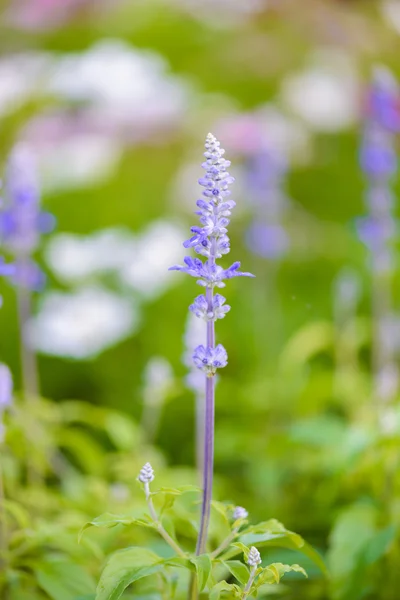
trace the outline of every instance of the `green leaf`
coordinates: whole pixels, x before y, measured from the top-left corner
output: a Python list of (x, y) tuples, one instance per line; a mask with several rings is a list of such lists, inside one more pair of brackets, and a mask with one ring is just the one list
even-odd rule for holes
[(241, 562), (237, 560), (229, 560), (222, 563), (230, 572), (242, 585), (246, 584), (248, 580), (250, 575), (249, 570), (247, 566)]
[(292, 572), (290, 571), (298, 572), (302, 574), (307, 577), (305, 570), (297, 564), (292, 565), (288, 565), (280, 563), (274, 563), (263, 569), (257, 578), (255, 585), (257, 587), (264, 584), (278, 584), (285, 573)]
[(136, 518), (131, 516), (121, 515), (117, 515), (110, 513), (104, 513), (90, 522), (86, 523), (81, 529), (79, 536), (79, 542), (85, 530), (91, 527), (106, 528), (110, 528), (114, 527), (118, 525), (138, 525), (152, 528), (156, 526), (154, 524), (150, 519), (146, 520), (146, 517), (140, 518)]
[(386, 552), (396, 536), (396, 528), (393, 524), (377, 533), (368, 541), (365, 548), (362, 553), (364, 561), (368, 565), (375, 564)]
[[(282, 547), (296, 550), (309, 557), (321, 570), (327, 576), (327, 568), (323, 559), (320, 554), (299, 536), (288, 531), (289, 535), (282, 533), (250, 534), (246, 534), (240, 537), (240, 540), (245, 544), (249, 546), (264, 547)], [(231, 557), (236, 555), (229, 552), (221, 558)], [(237, 544), (233, 544), (232, 546), (237, 546)]]
[(199, 591), (201, 591), (206, 587), (211, 572), (212, 566), (211, 560), (209, 554), (202, 554), (202, 555), (191, 558), (191, 562), (195, 565), (197, 574)]
[(239, 541), (232, 544), (231, 546), (234, 550), (228, 553), (230, 555), (234, 556), (240, 553), (243, 553), (245, 561), (247, 562), (248, 556), (250, 550), (248, 546)]
[(117, 552), (111, 556), (102, 573), (97, 589), (96, 600), (118, 600), (124, 591), (129, 585), (138, 580), (149, 576), (159, 572), (165, 569), (165, 561), (161, 560), (159, 556), (153, 552), (145, 548), (137, 547), (131, 547)]
[(229, 584), (225, 581), (221, 581), (215, 586), (211, 589), (209, 596), (209, 600), (220, 600), (221, 596), (221, 593), (226, 592), (230, 592), (229, 598), (242, 598), (242, 591), (237, 585), (233, 584)]
[[(31, 524), (31, 519), (29, 514), (19, 503), (7, 499), (3, 499), (2, 502), (4, 508), (6, 512), (10, 514), (15, 520), (18, 525), (21, 529), (26, 529), (30, 528)], [(2, 518), (2, 514), (0, 514), (0, 519)]]
[(95, 587), (95, 581), (85, 572), (83, 568), (76, 564), (63, 561), (50, 561), (41, 564), (34, 570), (39, 587), (46, 592), (48, 596), (54, 600), (75, 600), (77, 596), (87, 595), (93, 592)]
[(251, 525), (241, 532), (241, 538), (246, 534), (250, 533), (257, 534), (269, 534), (272, 540), (274, 536), (281, 535), (290, 538), (297, 547), (301, 547), (304, 542), (303, 538), (299, 535), (285, 528), (284, 525), (275, 519), (269, 520), (255, 525)]
[(233, 511), (234, 507), (233, 505), (228, 505), (221, 502), (216, 501), (212, 501), (211, 506), (212, 509), (220, 515), (227, 526), (231, 529), (231, 515)]

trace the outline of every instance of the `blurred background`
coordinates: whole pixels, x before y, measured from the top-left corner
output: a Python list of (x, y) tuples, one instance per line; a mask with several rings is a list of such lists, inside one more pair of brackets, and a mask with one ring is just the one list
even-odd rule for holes
[[(202, 335), (189, 316), (188, 306), (199, 292), (192, 279), (167, 270), (183, 259), (190, 226), (196, 224), (195, 211), (205, 135), (211, 131), (221, 140), (236, 180), (232, 195), (237, 203), (230, 227), (232, 252), (221, 263), (237, 260), (257, 278), (231, 280), (224, 293), (233, 310), (217, 326), (217, 338), (228, 350), (229, 364), (218, 380), (216, 419), (216, 495), (247, 507), (255, 520), (276, 517), (330, 556), (331, 567), (341, 575), (351, 563), (340, 564), (343, 534), (355, 539), (350, 511), (361, 501), (364, 512), (382, 505), (378, 471), (386, 460), (375, 447), (366, 460), (366, 448), (376, 443), (376, 387), (373, 380), (373, 278), (368, 250), (356, 225), (365, 213), (365, 181), (358, 158), (366, 119), (366, 94), (375, 72), (400, 76), (400, 3), (396, 0), (43, 0), (3, 0), (0, 4), (0, 166), (2, 174), (13, 146), (22, 142), (33, 154), (38, 167), (43, 209), (55, 215), (56, 228), (43, 238), (34, 256), (47, 276), (44, 288), (33, 296), (33, 309), (27, 325), (27, 344), (37, 352), (42, 395), (57, 403), (78, 400), (124, 412), (132, 417), (166, 464), (189, 471), (195, 464), (195, 398), (186, 356)], [(17, 390), (22, 384), (15, 289), (2, 278), (0, 359), (11, 367)], [(400, 289), (395, 260), (390, 275), (391, 306), (384, 320), (391, 346), (390, 374), (397, 370)], [(394, 436), (398, 418), (395, 401), (379, 421), (379, 435)], [(315, 570), (315, 580), (301, 586), (305, 598), (326, 598), (326, 587)], [(374, 533), (399, 516), (397, 507), (367, 519)], [(397, 472), (397, 444), (392, 437), (390, 458), (391, 472)], [(336, 598), (368, 597), (352, 589), (333, 593)], [(383, 378), (397, 399), (397, 378)], [(395, 537), (380, 538), (382, 556)]]

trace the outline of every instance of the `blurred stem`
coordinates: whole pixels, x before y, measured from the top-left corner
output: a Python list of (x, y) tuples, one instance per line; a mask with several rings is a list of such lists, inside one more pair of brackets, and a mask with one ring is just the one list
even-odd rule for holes
[(150, 514), (157, 527), (157, 529), (160, 534), (167, 543), (179, 556), (186, 557), (185, 553), (167, 532), (164, 528), (159, 519), (155, 510), (151, 496), (149, 484), (147, 481), (144, 485), (145, 494)]
[(22, 286), (17, 286), (17, 295), (18, 313), (20, 333), (20, 346), (23, 388), (25, 399), (29, 399), (38, 396), (38, 375), (36, 357), (35, 353), (29, 348), (27, 337), (27, 329), (28, 323), (31, 317), (31, 292)]
[(197, 579), (196, 575), (192, 572), (190, 580), (189, 589), (188, 600), (198, 600), (198, 590)]
[(220, 546), (211, 553), (210, 556), (213, 559), (217, 557), (222, 551), (226, 549), (235, 538), (237, 536), (238, 532), (238, 528), (235, 528), (220, 545)]
[(257, 569), (257, 565), (256, 565), (252, 568), (249, 579), (244, 589), (244, 594), (243, 592), (242, 600), (245, 600), (248, 596), (255, 577)]
[(7, 527), (5, 505), (5, 496), (4, 479), (2, 463), (0, 459), (0, 565), (5, 564), (8, 547), (7, 538), (8, 534)]
[(147, 440), (150, 444), (154, 444), (158, 432), (161, 419), (162, 407), (162, 399), (157, 398), (154, 401), (149, 399), (145, 400), (143, 407), (142, 417), (141, 422), (141, 427), (146, 433)]

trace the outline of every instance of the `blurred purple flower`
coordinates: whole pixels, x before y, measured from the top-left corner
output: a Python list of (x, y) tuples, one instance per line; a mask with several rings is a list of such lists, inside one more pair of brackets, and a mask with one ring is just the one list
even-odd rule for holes
[(254, 222), (249, 228), (246, 235), (247, 243), (253, 252), (264, 258), (272, 259), (273, 260), (281, 258), (287, 251), (289, 247), (289, 237), (282, 225), (270, 225), (257, 222)]
[(0, 362), (0, 412), (4, 411), (4, 408), (10, 405), (12, 400), (13, 386), (12, 376), (9, 368), (4, 364)]
[(278, 151), (274, 151), (267, 147), (264, 141), (264, 146), (248, 158), (246, 165), (246, 189), (254, 208), (255, 217), (253, 222), (249, 228), (246, 235), (247, 244), (250, 250), (261, 257), (272, 259), (279, 259), (286, 253), (289, 247), (289, 238), (282, 225), (282, 221), (287, 202), (283, 189), (283, 182), (287, 169), (287, 161)]
[(374, 78), (367, 97), (367, 118), (376, 121), (380, 126), (389, 131), (396, 132), (400, 132), (400, 96), (397, 84), (390, 72), (382, 68), (375, 69)]
[(50, 214), (40, 210), (40, 197), (34, 158), (25, 146), (17, 146), (13, 151), (8, 162), (6, 174), (6, 202), (0, 213), (0, 238), (5, 248), (14, 256), (16, 261), (14, 270), (10, 275), (14, 283), (19, 286), (35, 290), (41, 289), (44, 282), (44, 275), (36, 264), (32, 261), (31, 256), (38, 246), (41, 234), (50, 232), (53, 228), (55, 223), (54, 217)]
[(12, 401), (13, 389), (13, 385), (12, 376), (9, 368), (4, 364), (0, 362), (0, 444), (4, 438), (4, 432), (3, 415), (6, 409), (11, 405)]
[(356, 228), (360, 240), (372, 251), (370, 252), (378, 251), (384, 246), (392, 240), (396, 233), (397, 229), (396, 225), (393, 219), (389, 218), (385, 219), (378, 219), (371, 216), (361, 217), (356, 220)]

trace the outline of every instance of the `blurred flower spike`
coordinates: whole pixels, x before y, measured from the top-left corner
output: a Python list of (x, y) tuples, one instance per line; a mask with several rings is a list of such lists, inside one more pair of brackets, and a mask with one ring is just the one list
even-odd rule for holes
[(4, 431), (3, 416), (6, 409), (10, 406), (12, 402), (13, 388), (13, 382), (11, 373), (9, 368), (4, 364), (0, 362), (0, 444), (3, 440), (4, 436)]
[(50, 214), (40, 210), (40, 197), (36, 166), (33, 156), (28, 148), (23, 145), (17, 145), (11, 154), (7, 165), (5, 183), (5, 201), (0, 210), (0, 240), (5, 250), (15, 257), (15, 267), (8, 275), (15, 285), (32, 290), (39, 290), (43, 287), (45, 279), (44, 274), (31, 257), (39, 244), (41, 234), (47, 233), (53, 230), (55, 223), (54, 217)]

